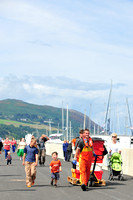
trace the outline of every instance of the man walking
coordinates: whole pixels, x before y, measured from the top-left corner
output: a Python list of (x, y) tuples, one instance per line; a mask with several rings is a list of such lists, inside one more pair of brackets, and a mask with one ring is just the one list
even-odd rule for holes
[(49, 137), (45, 135), (42, 135), (39, 140), (38, 143), (39, 154), (38, 155), (39, 159), (38, 157), (39, 161), (39, 164), (42, 165), (43, 164), (44, 166), (46, 158), (44, 157), (46, 157), (46, 153), (45, 142), (49, 140)]
[(90, 175), (90, 171), (93, 155), (93, 142), (90, 136), (90, 131), (87, 129), (85, 129), (83, 133), (83, 137), (80, 140), (78, 144), (74, 158), (74, 159), (73, 163), (76, 160), (78, 155), (79, 155), (79, 161), (80, 177), (81, 187), (83, 191), (85, 191), (88, 184), (89, 179)]

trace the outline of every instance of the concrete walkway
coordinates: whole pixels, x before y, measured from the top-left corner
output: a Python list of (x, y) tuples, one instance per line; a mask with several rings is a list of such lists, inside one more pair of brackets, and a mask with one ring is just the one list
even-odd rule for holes
[(51, 156), (47, 156), (46, 163), (45, 167), (37, 166), (37, 178), (34, 186), (30, 188), (27, 188), (25, 182), (25, 174), (24, 167), (19, 159), (16, 154), (12, 154), (13, 160), (12, 165), (8, 166), (6, 165), (6, 161), (4, 158), (4, 151), (0, 156), (0, 200), (28, 200), (32, 199), (33, 200), (37, 199), (42, 200), (57, 200), (55, 199), (64, 200), (68, 200), (88, 199), (92, 200), (96, 199), (101, 200), (133, 200), (133, 177), (125, 176), (124, 175), (125, 181), (118, 181), (117, 179), (113, 181), (108, 181), (108, 172), (104, 170), (103, 179), (107, 180), (107, 185), (102, 187), (92, 187), (87, 191), (83, 192), (79, 186), (73, 186), (67, 182), (67, 176), (71, 176), (71, 162), (65, 162), (61, 159), (62, 165), (62, 172), (60, 173), (61, 177), (58, 183), (58, 187), (56, 188), (50, 185), (50, 175), (49, 164), (51, 160)]

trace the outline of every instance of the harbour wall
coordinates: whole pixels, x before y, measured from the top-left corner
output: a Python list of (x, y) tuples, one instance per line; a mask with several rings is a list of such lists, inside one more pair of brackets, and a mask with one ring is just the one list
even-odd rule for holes
[[(125, 148), (123, 148), (122, 151), (122, 156), (123, 166), (122, 164), (123, 173), (127, 175), (133, 176), (133, 149)], [(47, 141), (46, 146), (46, 153), (47, 155), (51, 155), (52, 152), (57, 151), (58, 153), (58, 157), (61, 159), (65, 158), (63, 156), (63, 154), (62, 143), (51, 143), (53, 142), (49, 143)], [(106, 170), (107, 170), (107, 158), (106, 155), (103, 161), (103, 166), (102, 168)]]

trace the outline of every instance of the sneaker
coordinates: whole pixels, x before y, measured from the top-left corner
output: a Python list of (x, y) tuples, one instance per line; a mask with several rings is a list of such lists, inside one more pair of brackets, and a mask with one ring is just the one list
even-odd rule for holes
[(51, 182), (51, 186), (53, 186), (53, 179)]
[(57, 184), (54, 184), (55, 187), (57, 187)]
[(86, 185), (84, 184), (82, 184), (81, 187), (83, 191), (86, 191)]
[(28, 188), (32, 187), (30, 186), (32, 185), (27, 185)]

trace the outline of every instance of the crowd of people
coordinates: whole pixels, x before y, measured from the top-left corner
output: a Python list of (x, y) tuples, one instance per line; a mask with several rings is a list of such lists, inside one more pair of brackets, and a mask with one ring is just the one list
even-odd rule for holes
[[(26, 141), (25, 138), (21, 138), (17, 145), (17, 143), (14, 137), (10, 142), (9, 138), (3, 139), (0, 138), (0, 155), (2, 151), (2, 149), (5, 153), (5, 159), (7, 163), (7, 165), (12, 164), (12, 160), (11, 151), (11, 149), (14, 154), (17, 149), (17, 156), (21, 158), (19, 159), (22, 160), (22, 165), (26, 166), (25, 167), (26, 179), (26, 183), (27, 187), (30, 187), (34, 185), (35, 184), (36, 174), (36, 167), (38, 164), (38, 160), (40, 165), (44, 165), (46, 160), (46, 151), (45, 142), (49, 140), (49, 137), (43, 134), (41, 137), (36, 139), (32, 134), (31, 137), (31, 138)], [(54, 185), (56, 188), (57, 186), (57, 182), (59, 179), (59, 172), (62, 171), (61, 167), (61, 163), (59, 159), (58, 158), (58, 151), (57, 153), (56, 151), (52, 153), (52, 160), (49, 165), (51, 173), (51, 185), (55, 184)]]
[[(49, 139), (49, 137), (45, 135), (40, 136), (42, 137), (36, 139), (33, 135), (32, 137), (31, 135), (30, 142), (25, 142), (27, 141), (23, 138), (22, 137), (18, 143), (18, 145), (14, 137), (10, 142), (9, 138), (4, 139), (6, 140), (0, 138), (0, 155), (2, 151), (2, 148), (5, 152), (5, 160), (7, 161), (7, 165), (12, 164), (12, 160), (11, 149), (13, 154), (17, 151), (17, 154), (25, 167), (26, 179), (26, 183), (27, 187), (30, 187), (35, 184), (36, 174), (36, 167), (38, 163), (41, 165), (45, 165), (46, 157), (46, 149), (45, 144)], [(80, 130), (79, 135), (79, 136), (73, 139), (70, 142), (66, 140), (65, 139), (62, 148), (63, 149), (64, 161), (68, 161), (66, 162), (72, 161), (72, 164), (75, 165), (79, 162), (80, 177), (80, 181), (82, 190), (85, 191), (88, 185), (88, 183), (90, 176), (90, 170), (92, 162), (92, 158), (96, 155), (93, 148), (93, 141), (91, 137), (90, 138), (90, 133), (89, 129), (84, 129), (86, 130)], [(51, 181), (50, 183), (56, 187), (57, 187), (57, 181), (58, 181), (60, 177), (59, 173), (62, 171), (61, 162), (58, 158), (58, 152), (54, 151), (52, 154), (52, 160), (49, 165), (51, 173)], [(117, 140), (117, 135), (118, 134), (114, 133), (112, 135), (112, 139), (108, 147), (108, 152), (110, 156), (115, 152), (117, 152), (121, 154), (121, 148), (119, 143)]]

